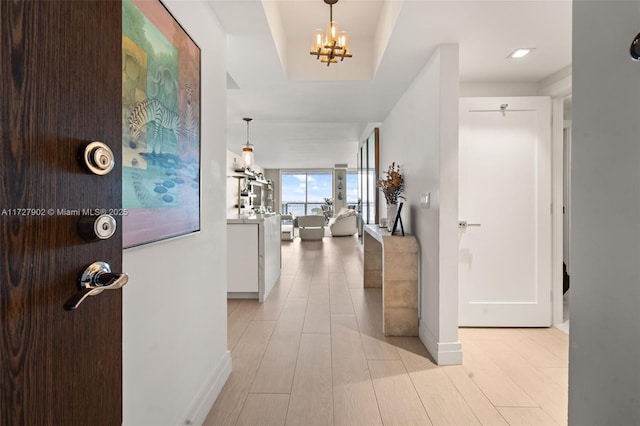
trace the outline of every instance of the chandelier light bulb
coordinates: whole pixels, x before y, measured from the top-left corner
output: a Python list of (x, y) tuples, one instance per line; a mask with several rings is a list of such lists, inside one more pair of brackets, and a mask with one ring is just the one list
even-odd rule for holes
[(332, 21), (328, 24), (326, 38), (325, 47), (330, 48), (331, 48), (335, 41), (336, 41), (336, 37), (339, 32), (339, 26), (337, 22), (333, 21)]
[(311, 52), (315, 52), (323, 48), (324, 32), (324, 31), (320, 29), (316, 29), (313, 34), (312, 39)]

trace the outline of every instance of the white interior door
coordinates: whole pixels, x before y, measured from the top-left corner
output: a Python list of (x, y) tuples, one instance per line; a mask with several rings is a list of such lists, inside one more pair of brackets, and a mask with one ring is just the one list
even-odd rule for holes
[[(459, 220), (478, 225), (459, 229), (459, 325), (464, 326), (494, 326), (505, 327), (528, 326), (551, 326), (551, 118), (550, 99), (545, 97), (526, 98), (464, 98), (460, 100)], [(501, 105), (507, 105), (502, 112)]]

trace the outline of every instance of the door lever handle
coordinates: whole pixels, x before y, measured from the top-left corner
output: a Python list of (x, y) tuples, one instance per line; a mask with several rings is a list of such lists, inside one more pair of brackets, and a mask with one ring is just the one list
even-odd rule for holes
[(482, 225), (478, 223), (469, 223), (466, 221), (458, 221), (458, 228), (461, 229), (465, 229), (468, 227), (479, 227)]
[(93, 282), (97, 285), (100, 290), (114, 289), (118, 289), (124, 286), (128, 281), (128, 275), (124, 273), (118, 273), (105, 272), (101, 273), (97, 273)]
[(105, 290), (116, 290), (122, 288), (128, 281), (128, 275), (124, 273), (113, 273), (109, 264), (106, 262), (98, 261), (88, 266), (83, 273), (80, 279), (79, 284), (80, 290), (70, 298), (67, 301), (64, 305), (64, 309), (68, 311), (77, 309), (78, 307), (87, 297), (99, 294)]

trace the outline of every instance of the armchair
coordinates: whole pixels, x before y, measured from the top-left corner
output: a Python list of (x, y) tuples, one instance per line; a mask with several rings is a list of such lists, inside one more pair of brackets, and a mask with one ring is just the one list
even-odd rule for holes
[(344, 208), (340, 210), (337, 216), (329, 220), (329, 226), (332, 236), (349, 236), (353, 235), (358, 232), (357, 223), (357, 212), (354, 210)]
[(310, 216), (302, 216), (298, 217), (299, 233), (301, 240), (321, 240), (324, 236), (325, 217), (317, 215), (312, 215)]

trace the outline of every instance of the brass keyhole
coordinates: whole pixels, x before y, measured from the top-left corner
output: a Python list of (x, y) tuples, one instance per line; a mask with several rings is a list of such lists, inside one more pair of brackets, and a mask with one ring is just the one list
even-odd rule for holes
[(84, 156), (85, 164), (90, 171), (98, 175), (106, 175), (115, 167), (115, 159), (112, 151), (106, 144), (97, 141), (89, 144), (84, 148)]
[(104, 169), (108, 168), (112, 160), (112, 156), (102, 148), (97, 148), (94, 152), (94, 158), (96, 161), (96, 165), (103, 169)]
[(78, 223), (78, 232), (85, 240), (93, 240), (98, 239), (102, 240), (110, 238), (115, 234), (117, 226), (116, 221), (114, 217), (105, 213), (99, 216), (82, 216)]

